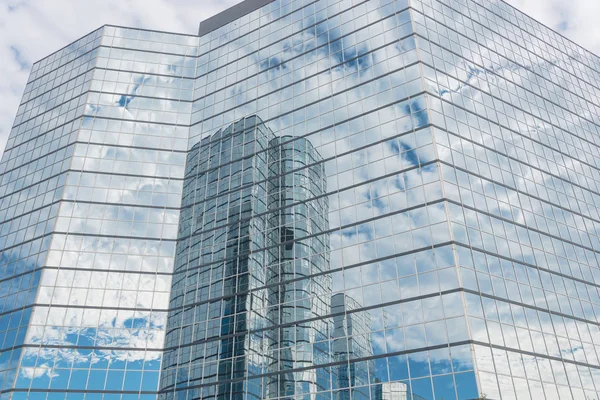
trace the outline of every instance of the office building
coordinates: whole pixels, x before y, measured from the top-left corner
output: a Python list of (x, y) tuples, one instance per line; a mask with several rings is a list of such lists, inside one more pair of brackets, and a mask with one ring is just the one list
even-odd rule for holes
[(600, 399), (600, 249), (599, 230), (600, 59), (500, 0), (247, 0), (201, 23), (197, 36), (106, 26), (34, 64), (0, 166), (0, 399), (456, 399)]

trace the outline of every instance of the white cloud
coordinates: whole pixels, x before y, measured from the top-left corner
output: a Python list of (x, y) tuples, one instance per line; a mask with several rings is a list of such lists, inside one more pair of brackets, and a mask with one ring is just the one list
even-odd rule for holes
[(32, 63), (46, 56), (105, 24), (118, 25), (191, 34), (197, 33), (199, 22), (235, 4), (238, 0), (116, 0), (90, 1), (60, 0), (47, 1), (39, 0), (6, 0), (0, 2), (0, 92), (0, 152), (3, 152), (29, 73)]

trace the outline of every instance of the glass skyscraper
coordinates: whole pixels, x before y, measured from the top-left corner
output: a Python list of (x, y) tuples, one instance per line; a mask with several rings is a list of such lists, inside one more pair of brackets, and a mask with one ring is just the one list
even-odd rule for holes
[(197, 36), (105, 26), (34, 64), (0, 166), (0, 400), (260, 399), (339, 400), (600, 399), (600, 84), (600, 59), (499, 0), (247, 0), (201, 23)]

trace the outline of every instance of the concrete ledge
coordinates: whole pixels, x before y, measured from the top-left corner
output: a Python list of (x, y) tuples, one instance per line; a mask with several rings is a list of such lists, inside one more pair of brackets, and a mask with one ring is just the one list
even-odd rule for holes
[(201, 22), (199, 26), (198, 36), (202, 36), (223, 26), (235, 20), (260, 8), (274, 1), (275, 0), (245, 0)]

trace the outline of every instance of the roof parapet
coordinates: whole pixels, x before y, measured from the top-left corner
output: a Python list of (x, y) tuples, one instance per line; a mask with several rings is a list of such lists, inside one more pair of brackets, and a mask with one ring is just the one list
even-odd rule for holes
[(245, 0), (201, 22), (199, 26), (198, 36), (202, 36), (211, 32), (235, 20), (260, 8), (274, 1), (275, 0)]

